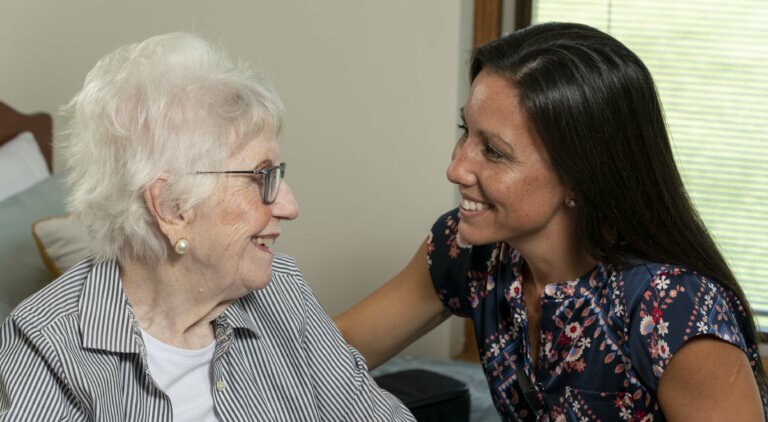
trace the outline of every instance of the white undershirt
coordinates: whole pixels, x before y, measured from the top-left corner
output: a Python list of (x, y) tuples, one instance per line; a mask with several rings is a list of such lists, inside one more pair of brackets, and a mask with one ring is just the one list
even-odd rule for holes
[(142, 329), (141, 331), (147, 352), (147, 361), (151, 375), (161, 390), (167, 394), (172, 402), (173, 421), (218, 421), (213, 408), (213, 380), (211, 366), (215, 348), (215, 341), (204, 348), (192, 350), (179, 348), (168, 345), (156, 339)]

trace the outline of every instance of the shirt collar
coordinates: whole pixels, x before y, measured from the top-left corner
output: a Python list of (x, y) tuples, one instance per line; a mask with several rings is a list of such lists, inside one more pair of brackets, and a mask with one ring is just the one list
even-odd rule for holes
[(543, 290), (542, 297), (548, 300), (559, 301), (571, 298), (578, 298), (593, 294), (592, 292), (602, 289), (605, 283), (609, 281), (613, 274), (612, 267), (599, 261), (590, 271), (577, 279), (556, 283), (548, 284)]
[(115, 260), (109, 260), (94, 265), (92, 269), (87, 276), (79, 302), (80, 318), (80, 326), (84, 347), (114, 352), (131, 353), (139, 353), (141, 335), (122, 286), (119, 274), (119, 266)]
[[(558, 301), (573, 297), (581, 297), (588, 292), (601, 288), (603, 284), (611, 278), (614, 272), (611, 266), (602, 262), (598, 262), (591, 270), (577, 279), (551, 283), (546, 285), (542, 293), (542, 299)], [(506, 251), (500, 246), (496, 249), (501, 251), (501, 257), (500, 262), (510, 264), (508, 268), (510, 280), (522, 283), (522, 278), (523, 268), (525, 260), (519, 252), (511, 248)]]
[[(80, 327), (82, 334), (84, 347), (114, 352), (129, 353), (139, 353), (143, 344), (139, 327), (122, 286), (117, 261), (109, 260), (93, 266), (87, 277), (79, 303), (80, 315)], [(252, 299), (252, 294), (231, 303), (217, 320), (218, 323), (248, 330), (258, 337), (261, 330), (247, 311), (245, 301)]]
[(261, 331), (249, 312), (248, 313), (245, 307), (249, 305), (247, 302), (253, 299), (254, 292), (231, 303), (217, 320), (218, 323), (229, 325), (235, 328), (245, 329), (251, 332), (258, 337)]

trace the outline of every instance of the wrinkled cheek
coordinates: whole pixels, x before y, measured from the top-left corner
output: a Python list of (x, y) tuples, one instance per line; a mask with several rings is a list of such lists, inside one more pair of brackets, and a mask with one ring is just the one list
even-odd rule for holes
[(245, 224), (235, 224), (226, 226), (226, 238), (224, 243), (223, 252), (228, 253), (235, 252), (242, 248), (250, 239), (250, 234)]
[(246, 219), (246, 213), (244, 209), (238, 208), (234, 208), (221, 213), (218, 223), (223, 227), (235, 227), (242, 224)]
[(264, 207), (266, 211), (256, 212), (252, 209), (248, 209), (241, 207), (237, 207), (226, 211), (221, 214), (219, 219), (220, 229), (228, 237), (225, 248), (228, 251), (232, 251), (242, 247), (244, 243), (249, 241), (251, 237), (259, 233), (266, 226), (269, 221), (269, 207)]

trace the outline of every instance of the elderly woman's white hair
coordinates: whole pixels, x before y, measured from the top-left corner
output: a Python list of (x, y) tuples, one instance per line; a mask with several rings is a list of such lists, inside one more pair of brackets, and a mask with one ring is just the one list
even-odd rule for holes
[(92, 241), (92, 248), (97, 262), (112, 259), (129, 260), (140, 257), (154, 263), (166, 258), (170, 247), (169, 243), (159, 230), (144, 203), (143, 191), (160, 176), (168, 180), (161, 202), (184, 210), (195, 206), (212, 193), (221, 177), (193, 175), (196, 170), (224, 170), (228, 158), (263, 131), (279, 132), (284, 112), (282, 102), (273, 88), (262, 76), (242, 63), (234, 62), (221, 50), (192, 34), (174, 33), (153, 37), (143, 42), (122, 47), (102, 58), (88, 74), (82, 89), (63, 110), (70, 120), (62, 147), (68, 170), (67, 180), (71, 190), (68, 208), (87, 228)]

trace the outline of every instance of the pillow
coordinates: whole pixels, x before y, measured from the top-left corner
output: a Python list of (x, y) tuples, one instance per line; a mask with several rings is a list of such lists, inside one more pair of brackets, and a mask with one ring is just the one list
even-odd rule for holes
[(34, 137), (31, 132), (23, 132), (8, 142), (0, 146), (0, 201), (5, 199), (34, 185), (38, 182), (50, 176), (45, 160)]
[(70, 214), (61, 216), (51, 217), (39, 220), (32, 225), (32, 234), (34, 238), (44, 265), (54, 277), (58, 277), (70, 268), (90, 255), (88, 234), (84, 226), (77, 222)]
[(65, 190), (60, 175), (54, 175), (0, 202), (0, 321), (4, 318), (20, 301), (44, 286), (54, 278), (43, 264), (31, 232), (31, 226), (37, 220), (46, 216), (63, 214), (67, 211), (64, 204)]

